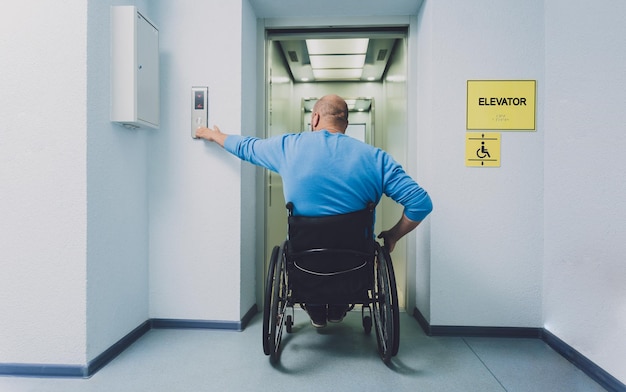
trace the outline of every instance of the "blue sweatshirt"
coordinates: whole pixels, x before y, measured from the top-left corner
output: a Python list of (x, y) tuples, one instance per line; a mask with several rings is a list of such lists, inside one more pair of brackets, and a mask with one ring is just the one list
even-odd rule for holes
[(404, 214), (413, 221), (421, 221), (432, 211), (432, 204), (427, 192), (418, 185), (389, 154), (382, 150), (343, 134), (320, 131), (281, 135), (266, 139), (231, 135), (226, 138), (224, 148), (241, 159), (276, 172), (282, 177), (285, 201), (294, 203), (294, 215), (319, 216), (342, 214), (364, 209), (369, 201), (378, 204), (383, 194), (404, 206)]

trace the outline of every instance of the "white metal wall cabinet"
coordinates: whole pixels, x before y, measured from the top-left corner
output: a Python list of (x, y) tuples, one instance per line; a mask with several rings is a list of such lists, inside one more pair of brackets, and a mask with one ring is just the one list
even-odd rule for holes
[(133, 6), (111, 6), (111, 121), (119, 123), (129, 128), (138, 128), (142, 127), (159, 128), (159, 44), (158, 29), (149, 19), (144, 16)]

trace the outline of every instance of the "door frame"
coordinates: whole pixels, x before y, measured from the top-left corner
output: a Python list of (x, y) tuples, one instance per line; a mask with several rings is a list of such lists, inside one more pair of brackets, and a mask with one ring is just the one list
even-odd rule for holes
[[(262, 64), (257, 69), (257, 122), (258, 136), (265, 137), (268, 127), (268, 47), (268, 33), (275, 30), (311, 29), (346, 29), (351, 27), (366, 28), (401, 27), (406, 28), (406, 49), (407, 53), (406, 68), (406, 99), (407, 111), (406, 126), (407, 158), (416, 152), (416, 139), (415, 132), (408, 132), (409, 129), (416, 129), (417, 119), (407, 108), (417, 108), (417, 90), (416, 79), (417, 48), (416, 39), (417, 15), (403, 15), (401, 16), (351, 17), (336, 17), (336, 23), (330, 24), (331, 20), (326, 18), (322, 21), (318, 18), (282, 18), (258, 19), (257, 32), (257, 64)], [(257, 183), (256, 190), (257, 200), (260, 200), (256, 223), (261, 230), (257, 230), (257, 255), (261, 255), (257, 261), (256, 266), (257, 287), (256, 294), (258, 308), (263, 310), (266, 260), (271, 249), (266, 249), (266, 235), (265, 230), (267, 226), (266, 205), (266, 170), (259, 168), (257, 172)], [(416, 307), (416, 241), (414, 235), (407, 235), (405, 243), (406, 249), (405, 308), (410, 314)], [(407, 159), (403, 165), (409, 174), (414, 174), (416, 170), (416, 159)]]

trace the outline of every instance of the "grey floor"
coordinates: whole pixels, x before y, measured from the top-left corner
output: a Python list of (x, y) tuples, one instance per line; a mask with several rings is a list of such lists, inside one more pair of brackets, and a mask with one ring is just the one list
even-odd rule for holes
[(211, 330), (178, 330), (158, 329), (150, 331), (105, 367), (88, 379), (69, 379), (0, 377), (0, 392), (45, 391), (169, 392), (192, 391), (366, 391), (535, 391), (604, 391), (604, 389), (538, 339), (427, 337), (414, 319), (405, 313), (401, 313), (401, 343), (398, 355), (388, 367), (378, 358), (375, 335), (368, 336), (363, 333), (359, 312), (351, 312), (342, 323), (316, 331), (309, 323), (306, 314), (296, 310), (295, 331), (284, 338), (284, 349), (279, 363), (273, 367), (263, 353), (261, 345), (261, 314), (257, 315), (243, 332)]

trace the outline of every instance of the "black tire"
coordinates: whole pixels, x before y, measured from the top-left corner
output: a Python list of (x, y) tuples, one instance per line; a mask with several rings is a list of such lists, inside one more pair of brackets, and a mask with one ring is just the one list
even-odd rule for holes
[(375, 285), (373, 307), (375, 329), (377, 338), (378, 350), (382, 360), (387, 364), (393, 356), (397, 354), (399, 346), (399, 313), (395, 277), (393, 274), (393, 268), (389, 254), (385, 248), (377, 246), (377, 255), (375, 269)]
[(286, 268), (284, 254), (284, 243), (279, 250), (274, 270), (274, 277), (272, 285), (273, 288), (271, 298), (270, 320), (269, 327), (269, 340), (270, 362), (275, 363), (278, 361), (280, 353), (280, 345), (282, 338), (283, 327), (285, 326), (285, 315), (287, 295), (286, 284)]
[(264, 354), (269, 356), (271, 352), (270, 345), (270, 341), (274, 338), (270, 334), (270, 326), (272, 297), (274, 282), (275, 267), (276, 265), (279, 253), (279, 247), (275, 246), (272, 251), (266, 277), (265, 294), (264, 300), (262, 341)]
[(389, 285), (392, 303), (391, 310), (392, 311), (393, 325), (394, 330), (393, 335), (392, 356), (396, 356), (399, 350), (400, 336), (400, 332), (399, 309), (397, 287), (395, 276), (395, 273), (391, 257), (386, 247), (381, 247), (385, 259), (388, 272)]

